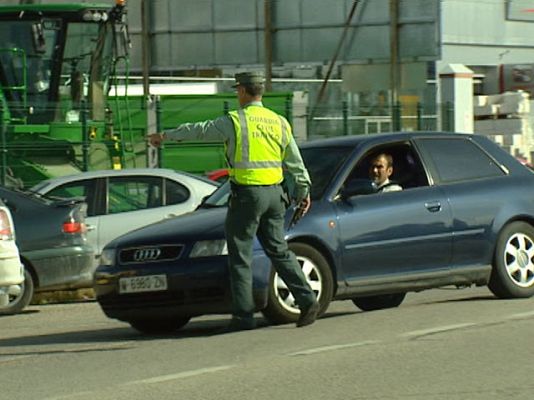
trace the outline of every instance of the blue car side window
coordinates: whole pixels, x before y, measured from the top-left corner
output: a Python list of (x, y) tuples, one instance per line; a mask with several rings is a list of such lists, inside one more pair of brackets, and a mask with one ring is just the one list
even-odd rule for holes
[(439, 176), (440, 182), (445, 183), (450, 183), (485, 178), (503, 176), (504, 173), (494, 160), (479, 147), (470, 141), (462, 138), (455, 139), (445, 138), (437, 138), (435, 139), (421, 139), (419, 143), (430, 156)]

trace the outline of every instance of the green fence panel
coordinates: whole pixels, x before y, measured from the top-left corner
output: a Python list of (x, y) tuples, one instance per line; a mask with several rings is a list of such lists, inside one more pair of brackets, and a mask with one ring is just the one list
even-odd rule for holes
[(226, 167), (224, 147), (221, 143), (191, 142), (183, 142), (179, 143), (166, 143), (163, 147), (161, 152), (162, 156), (160, 166), (164, 168), (168, 168), (202, 175), (210, 171)]
[[(160, 109), (159, 122), (162, 129), (171, 129), (185, 122), (197, 122), (216, 118), (224, 114), (227, 109), (235, 109), (239, 106), (234, 92), (210, 95), (168, 95), (160, 96)], [(146, 165), (146, 140), (147, 112), (144, 97), (140, 96), (111, 97), (109, 104), (113, 114), (115, 129), (120, 132), (124, 146), (125, 158), (132, 157)], [(160, 153), (160, 163), (161, 167), (201, 174), (226, 166), (223, 144), (218, 142), (209, 143), (201, 142), (182, 142), (180, 143), (166, 143)], [(264, 105), (285, 116), (291, 118), (291, 107), (287, 107), (292, 101), (292, 93), (266, 93), (263, 100)]]
[[(162, 117), (161, 122), (163, 129), (173, 128), (182, 123), (189, 122), (197, 122), (216, 118), (224, 114), (226, 101), (230, 110), (238, 108), (238, 103), (235, 94), (231, 93), (224, 93), (212, 95), (175, 95), (161, 96)], [(292, 93), (265, 93), (263, 100), (264, 105), (276, 112), (288, 117), (287, 112), (287, 100), (292, 98)]]

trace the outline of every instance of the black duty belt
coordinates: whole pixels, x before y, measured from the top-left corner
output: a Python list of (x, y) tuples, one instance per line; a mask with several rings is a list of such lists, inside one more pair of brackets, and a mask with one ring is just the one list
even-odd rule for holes
[(280, 186), (280, 184), (279, 183), (275, 184), (265, 185), (245, 185), (237, 184), (233, 182), (230, 182), (231, 189), (236, 191), (239, 190), (252, 187), (257, 188), (271, 188)]

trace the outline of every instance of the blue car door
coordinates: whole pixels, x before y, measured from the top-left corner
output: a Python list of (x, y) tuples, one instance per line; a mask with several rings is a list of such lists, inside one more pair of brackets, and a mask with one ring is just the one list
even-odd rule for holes
[(396, 192), (380, 193), (356, 196), (349, 199), (338, 199), (336, 203), (340, 240), (342, 248), (342, 267), (348, 285), (356, 285), (360, 280), (387, 279), (406, 274), (423, 274), (442, 270), (446, 275), (450, 266), (452, 242), (451, 213), (447, 199), (440, 187), (426, 186)]
[(417, 140), (417, 144), (426, 160), (433, 170), (434, 175), (449, 198), (453, 220), (453, 249), (454, 257), (452, 261), (452, 268), (481, 265), (489, 266), (493, 257), (494, 244), (491, 238), (492, 226), (502, 204), (502, 200), (509, 192), (508, 184), (509, 180), (505, 179), (506, 172), (489, 154), (469, 137), (448, 137), (444, 138), (422, 138)]

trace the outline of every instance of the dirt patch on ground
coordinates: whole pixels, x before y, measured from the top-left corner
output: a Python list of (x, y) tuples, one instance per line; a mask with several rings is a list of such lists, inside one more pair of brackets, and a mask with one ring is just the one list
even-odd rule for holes
[(31, 304), (38, 305), (51, 304), (56, 303), (75, 302), (80, 301), (95, 300), (95, 294), (93, 289), (80, 289), (78, 290), (61, 291), (47, 292), (43, 292), (35, 294), (32, 300)]

